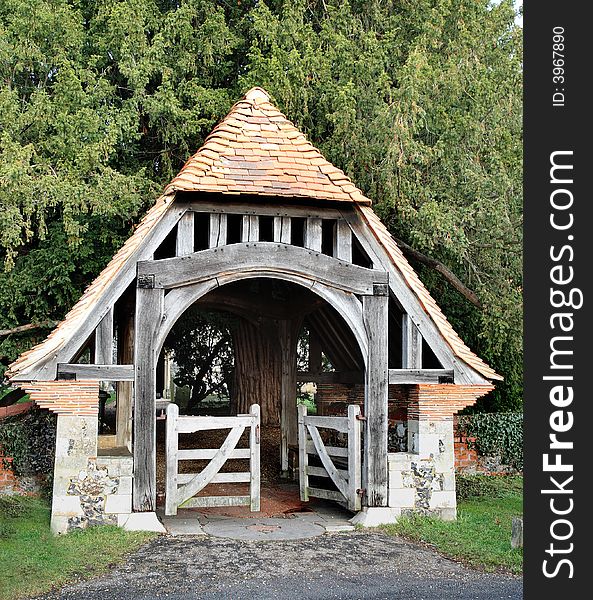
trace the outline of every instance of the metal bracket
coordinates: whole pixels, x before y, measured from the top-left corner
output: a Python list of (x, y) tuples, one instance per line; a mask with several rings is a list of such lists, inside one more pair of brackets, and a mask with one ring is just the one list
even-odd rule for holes
[(154, 289), (155, 285), (155, 274), (145, 274), (143, 275), (137, 275), (137, 287), (147, 289)]
[(362, 497), (363, 496), (366, 494), (366, 488), (359, 488), (356, 490), (356, 494)]
[(386, 283), (373, 283), (373, 295), (376, 296), (388, 296), (389, 294), (389, 285)]
[(357, 420), (362, 421), (367, 421), (367, 417), (363, 415), (359, 414), (357, 414), (356, 417)]

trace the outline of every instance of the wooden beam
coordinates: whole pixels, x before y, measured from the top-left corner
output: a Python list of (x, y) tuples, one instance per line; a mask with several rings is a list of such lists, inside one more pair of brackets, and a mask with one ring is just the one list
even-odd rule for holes
[(254, 203), (226, 201), (222, 202), (213, 202), (205, 200), (197, 202), (189, 202), (189, 208), (195, 212), (249, 215), (273, 216), (282, 217), (316, 218), (339, 219), (342, 213), (347, 211), (347, 209), (340, 210), (333, 208), (321, 208), (313, 206), (274, 204), (268, 204), (261, 202)]
[(352, 262), (352, 231), (347, 222), (342, 219), (338, 219), (334, 225), (333, 238), (333, 257), (349, 262)]
[(227, 241), (227, 214), (210, 214), (209, 241), (209, 248), (214, 248), (226, 245)]
[(407, 313), (402, 314), (402, 367), (405, 369), (422, 369), (422, 337), (417, 328)]
[(259, 239), (259, 217), (255, 215), (244, 215), (242, 220), (241, 239), (242, 242), (257, 242)]
[(309, 344), (308, 367), (310, 372), (315, 373), (321, 373), (323, 365), (322, 362), (322, 352), (321, 341), (314, 330), (309, 330)]
[(322, 246), (322, 218), (307, 218), (304, 225), (304, 247), (317, 252), (321, 252)]
[(193, 253), (194, 249), (194, 213), (191, 211), (187, 211), (180, 219), (177, 226), (176, 249), (176, 256), (184, 256)]
[(454, 383), (454, 370), (450, 369), (389, 369), (389, 384), (425, 384)]
[(140, 512), (156, 510), (156, 416), (155, 412), (156, 390), (156, 351), (155, 346), (156, 336), (162, 324), (164, 305), (164, 290), (138, 287), (136, 296), (135, 337), (135, 363), (136, 367), (134, 417), (134, 439), (133, 450), (134, 456), (133, 509)]
[(95, 348), (94, 359), (97, 364), (109, 365), (113, 363), (113, 351), (114, 327), (113, 306), (112, 306), (101, 320), (95, 331)]
[(387, 273), (350, 264), (304, 248), (270, 242), (235, 244), (221, 248), (215, 248), (194, 253), (188, 256), (149, 261), (138, 262), (138, 277), (141, 284), (161, 288), (171, 288), (188, 285), (238, 272), (272, 272), (293, 273), (315, 282), (320, 282), (356, 294), (365, 295), (373, 293), (373, 283), (386, 283), (388, 279)]
[(355, 371), (347, 372), (339, 372), (323, 372), (319, 373), (309, 372), (297, 372), (296, 376), (296, 380), (303, 383), (307, 382), (322, 383), (364, 383), (364, 373)]
[(58, 379), (71, 378), (73, 375), (75, 379), (82, 380), (117, 381), (134, 381), (135, 377), (134, 370), (134, 365), (95, 364), (76, 364), (58, 363)]
[(368, 338), (368, 351), (366, 373), (365, 398), (366, 433), (364, 437), (365, 447), (364, 455), (365, 461), (363, 472), (365, 479), (363, 486), (366, 490), (366, 502), (368, 507), (380, 507), (387, 506), (388, 496), (388, 466), (387, 461), (388, 441), (388, 289), (386, 285), (376, 286), (375, 295), (363, 297), (363, 308), (364, 322)]
[(291, 217), (274, 217), (274, 242), (278, 242), (287, 244), (291, 243)]
[(289, 458), (288, 447), (298, 444), (298, 436), (296, 393), (297, 380), (296, 375), (297, 350), (296, 350), (298, 335), (302, 322), (301, 318), (290, 320), (283, 320), (278, 323), (280, 346), (280, 350), (282, 354), (281, 397), (281, 470), (287, 474), (289, 467)]

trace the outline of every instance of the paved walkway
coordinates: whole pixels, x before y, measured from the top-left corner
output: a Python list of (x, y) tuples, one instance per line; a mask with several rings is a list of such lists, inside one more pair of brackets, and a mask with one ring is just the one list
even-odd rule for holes
[(503, 575), (483, 574), (446, 559), (427, 549), (377, 531), (358, 531), (328, 534), (312, 538), (288, 541), (249, 542), (208, 536), (161, 536), (142, 548), (112, 572), (93, 580), (66, 587), (60, 592), (44, 596), (45, 599), (78, 600), (149, 600), (163, 598), (174, 600), (324, 600), (328, 599), (351, 600), (481, 600), (522, 599), (522, 584), (519, 578)]

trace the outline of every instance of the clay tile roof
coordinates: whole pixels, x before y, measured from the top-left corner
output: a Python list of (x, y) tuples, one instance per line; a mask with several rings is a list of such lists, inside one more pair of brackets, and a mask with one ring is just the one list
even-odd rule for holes
[[(248, 91), (243, 98), (236, 103), (228, 114), (215, 128), (195, 155), (190, 158), (179, 173), (166, 188), (166, 192), (179, 191), (205, 191), (236, 195), (242, 193), (296, 198), (300, 197), (368, 205), (372, 204), (343, 172), (331, 164), (279, 110), (271, 104), (268, 94), (262, 88), (256, 87)], [(278, 187), (279, 176), (285, 184)]]

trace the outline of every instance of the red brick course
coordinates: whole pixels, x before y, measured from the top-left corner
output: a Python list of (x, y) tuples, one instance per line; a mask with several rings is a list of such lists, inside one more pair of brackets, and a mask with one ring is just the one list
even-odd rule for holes
[(61, 414), (85, 416), (98, 414), (99, 381), (82, 380), (78, 381), (61, 381), (33, 382), (22, 385), (30, 395), (31, 399), (41, 407), (46, 408), (55, 413)]

